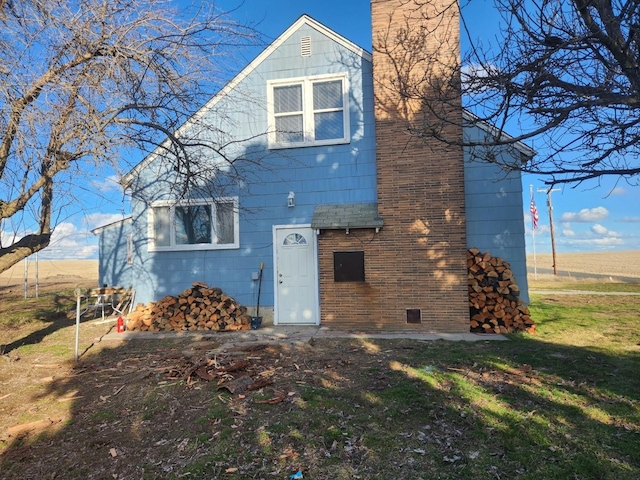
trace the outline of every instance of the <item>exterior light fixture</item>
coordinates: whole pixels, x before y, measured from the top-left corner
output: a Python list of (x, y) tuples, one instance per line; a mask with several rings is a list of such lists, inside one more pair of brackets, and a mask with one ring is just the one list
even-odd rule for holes
[(290, 191), (287, 198), (287, 206), (290, 207), (294, 207), (295, 205), (295, 193), (292, 191)]

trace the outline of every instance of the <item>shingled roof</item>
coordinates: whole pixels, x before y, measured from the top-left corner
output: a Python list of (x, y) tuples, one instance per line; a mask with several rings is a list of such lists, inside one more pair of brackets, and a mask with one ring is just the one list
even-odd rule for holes
[(378, 207), (377, 203), (353, 203), (349, 204), (342, 204), (320, 205), (316, 206), (314, 212), (311, 224), (312, 228), (319, 229), (337, 229), (360, 228), (381, 228), (383, 225), (383, 221), (378, 212)]

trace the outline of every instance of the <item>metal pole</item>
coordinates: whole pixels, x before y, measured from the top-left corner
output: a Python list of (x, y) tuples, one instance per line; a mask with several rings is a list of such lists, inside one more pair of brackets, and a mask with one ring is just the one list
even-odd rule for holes
[(548, 204), (550, 223), (550, 231), (552, 248), (553, 270), (554, 276), (557, 276), (557, 265), (556, 256), (555, 239), (553, 217), (553, 208), (551, 198), (551, 190), (549, 190), (548, 195)]
[(547, 201), (548, 209), (550, 220), (550, 231), (552, 248), (553, 270), (555, 276), (557, 276), (557, 265), (556, 256), (555, 239), (553, 217), (553, 210), (551, 194), (555, 191), (560, 191), (560, 188), (550, 188), (546, 191), (547, 195)]
[(75, 353), (75, 360), (77, 363), (79, 354), (78, 355), (79, 345), (79, 333), (80, 319), (81, 297), (81, 291), (77, 287), (75, 291), (77, 300), (76, 311), (76, 322)]
[[(533, 212), (532, 215), (532, 230), (531, 228), (532, 234), (533, 253), (534, 273), (534, 279), (538, 280), (537, 279), (537, 266), (536, 259), (535, 238), (535, 221), (533, 218)], [(530, 184), (530, 197), (532, 201), (533, 199), (533, 186), (534, 185)]]

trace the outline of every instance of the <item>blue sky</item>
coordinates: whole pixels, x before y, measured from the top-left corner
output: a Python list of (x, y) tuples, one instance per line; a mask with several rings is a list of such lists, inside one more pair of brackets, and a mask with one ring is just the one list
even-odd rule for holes
[[(580, 252), (626, 250), (640, 250), (640, 188), (614, 178), (604, 178), (599, 181), (587, 182), (577, 186), (566, 186), (552, 193), (556, 247), (557, 252)], [(233, 15), (241, 22), (259, 22), (257, 28), (269, 38), (275, 38), (301, 15), (305, 13), (371, 52), (370, 0), (325, 0), (321, 2), (314, 0), (218, 0), (218, 5), (225, 10), (239, 6)], [(41, 253), (42, 258), (97, 258), (97, 240), (90, 232), (92, 228), (120, 219), (129, 208), (113, 176), (106, 179), (95, 179), (87, 184), (80, 196), (82, 206), (61, 222), (56, 230), (52, 244), (46, 251)], [(535, 234), (535, 248), (538, 253), (551, 252), (549, 217), (546, 206), (547, 194), (537, 192), (545, 187), (539, 178), (524, 176), (523, 183), (528, 251), (532, 252), (531, 219), (528, 211), (530, 186), (532, 184), (540, 219)], [(497, 15), (490, 0), (473, 0), (467, 10), (468, 25), (474, 36), (491, 35), (491, 30), (486, 27), (497, 23)], [(254, 50), (241, 53), (246, 64), (258, 53)], [(531, 145), (539, 151), (539, 146)]]

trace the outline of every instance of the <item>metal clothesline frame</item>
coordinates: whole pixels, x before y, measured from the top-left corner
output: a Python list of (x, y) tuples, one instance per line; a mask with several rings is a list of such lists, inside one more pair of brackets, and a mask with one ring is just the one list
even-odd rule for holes
[[(100, 308), (102, 315), (103, 322), (105, 318), (105, 308), (111, 308), (113, 312), (112, 316), (124, 316), (132, 311), (135, 299), (135, 291), (133, 288), (115, 287), (105, 287), (89, 290), (88, 293), (77, 287), (75, 291), (76, 297), (76, 326), (75, 349), (75, 361), (78, 362), (79, 336), (80, 318), (89, 311), (93, 309), (95, 318), (95, 312)], [(82, 301), (86, 299), (86, 304), (84, 309), (82, 309)], [(91, 303), (91, 298), (95, 298), (95, 302)]]

